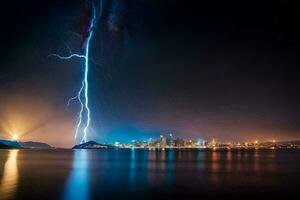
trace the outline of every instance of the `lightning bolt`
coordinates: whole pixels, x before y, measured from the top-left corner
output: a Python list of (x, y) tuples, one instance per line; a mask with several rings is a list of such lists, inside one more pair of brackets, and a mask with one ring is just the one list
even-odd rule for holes
[[(72, 102), (70, 101), (77, 100), (80, 104), (80, 110), (78, 114), (78, 121), (76, 127), (74, 139), (76, 140), (78, 136), (80, 131), (83, 130), (83, 136), (80, 141), (80, 143), (88, 142), (87, 141), (87, 137), (91, 119), (90, 113), (91, 113), (89, 106), (89, 94), (88, 96), (89, 88), (89, 79), (88, 81), (89, 73), (89, 60), (90, 44), (92, 40), (97, 21), (101, 17), (102, 13), (102, 0), (100, 0), (100, 10), (98, 15), (96, 9), (96, 8), (93, 3), (93, 9), (92, 18), (89, 25), (88, 33), (89, 33), (86, 39), (86, 45), (84, 49), (84, 54), (74, 54), (68, 46), (67, 47), (69, 51), (69, 55), (67, 56), (62, 56), (58, 54), (51, 54), (48, 56), (53, 56), (58, 58), (62, 60), (69, 60), (73, 58), (77, 58), (84, 59), (84, 73), (83, 78), (81, 82), (81, 86), (76, 96), (72, 97), (68, 100), (67, 107)], [(84, 125), (84, 122), (84, 113), (86, 117), (86, 121)]]

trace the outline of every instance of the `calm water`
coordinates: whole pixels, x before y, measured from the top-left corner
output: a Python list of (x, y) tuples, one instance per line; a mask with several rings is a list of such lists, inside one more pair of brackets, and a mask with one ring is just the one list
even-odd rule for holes
[(79, 199), (154, 199), (161, 198), (180, 199), (218, 198), (226, 196), (240, 198), (267, 197), (271, 196), (300, 194), (300, 151), (281, 150), (255, 151), (225, 151), (221, 152), (213, 151), (167, 151), (159, 152), (143, 150), (129, 150), (56, 150), (52, 151), (44, 150), (0, 150), (0, 199), (64, 199), (68, 200)]

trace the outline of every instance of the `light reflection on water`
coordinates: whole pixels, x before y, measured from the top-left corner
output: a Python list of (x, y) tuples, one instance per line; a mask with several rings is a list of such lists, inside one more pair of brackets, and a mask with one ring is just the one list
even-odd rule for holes
[(63, 199), (66, 200), (71, 200), (75, 199), (80, 200), (84, 200), (89, 199), (89, 162), (88, 151), (84, 150), (75, 150), (73, 159), (73, 163), (69, 179), (67, 181), (63, 195)]
[(166, 173), (167, 175), (167, 182), (168, 186), (172, 186), (173, 182), (173, 178), (174, 166), (173, 159), (174, 161), (174, 150), (171, 150), (166, 153), (165, 151), (165, 154), (167, 154), (167, 166), (168, 164)]
[(133, 187), (134, 187), (136, 178), (136, 164), (135, 149), (133, 148), (131, 149), (130, 162), (130, 180), (129, 178), (130, 182), (130, 186)]
[(0, 199), (3, 200), (9, 199), (13, 199), (17, 189), (18, 183), (18, 177), (19, 179), (17, 162), (18, 151), (20, 150), (10, 150), (8, 154), (8, 157), (6, 162), (5, 162), (3, 174), (0, 184)]

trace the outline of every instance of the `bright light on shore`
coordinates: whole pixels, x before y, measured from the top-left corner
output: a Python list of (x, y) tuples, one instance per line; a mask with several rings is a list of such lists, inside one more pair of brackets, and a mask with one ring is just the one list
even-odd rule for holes
[(19, 137), (17, 134), (13, 134), (11, 138), (12, 140), (17, 141)]

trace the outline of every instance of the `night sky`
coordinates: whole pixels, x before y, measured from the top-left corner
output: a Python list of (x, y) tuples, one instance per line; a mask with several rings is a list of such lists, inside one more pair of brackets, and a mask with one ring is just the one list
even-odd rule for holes
[[(89, 80), (90, 84), (90, 100), (92, 111), (92, 125), (88, 138), (103, 142), (126, 141), (133, 139), (143, 139), (163, 134), (173, 133), (175, 137), (208, 139), (215, 138), (220, 141), (263, 140), (275, 139), (279, 140), (300, 139), (300, 96), (299, 92), (300, 76), (300, 3), (296, 0), (255, 0), (249, 1), (225, 0), (104, 0), (104, 10), (97, 26), (91, 46), (91, 56)], [(43, 141), (56, 146), (72, 146), (74, 142), (73, 136), (76, 124), (76, 113), (80, 106), (75, 102), (66, 109), (67, 99), (77, 94), (82, 76), (82, 61), (75, 59), (67, 61), (47, 57), (50, 53), (68, 54), (66, 44), (75, 52), (80, 52), (86, 17), (86, 1), (56, 0), (15, 0), (1, 2), (0, 13), (1, 26), (0, 111), (0, 138), (9, 137), (9, 133), (18, 132), (21, 136), (21, 140), (34, 140)]]

